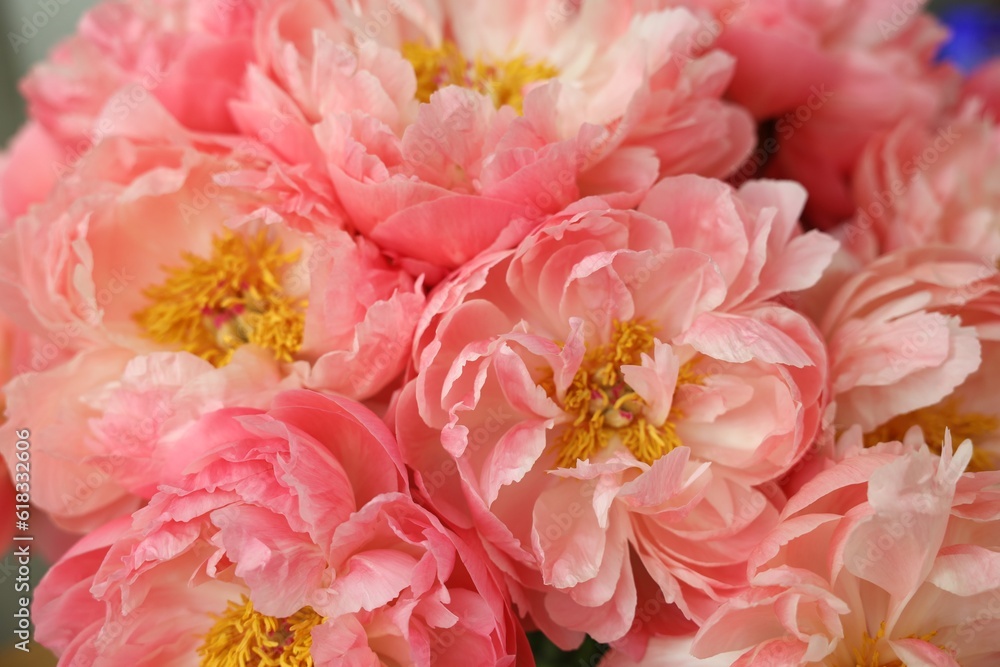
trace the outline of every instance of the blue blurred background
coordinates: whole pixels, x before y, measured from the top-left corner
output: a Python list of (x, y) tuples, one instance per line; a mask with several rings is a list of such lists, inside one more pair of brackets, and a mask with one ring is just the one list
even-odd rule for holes
[[(0, 146), (4, 145), (24, 119), (23, 103), (16, 91), (16, 83), (32, 63), (42, 59), (54, 43), (72, 31), (81, 14), (89, 7), (96, 4), (96, 0), (0, 0), (0, 28), (4, 37), (0, 50)], [(940, 56), (953, 62), (967, 72), (990, 57), (1000, 55), (1000, 0), (943, 0), (930, 3), (931, 9), (937, 12), (953, 31), (953, 37)], [(7, 641), (12, 635), (10, 620), (14, 605), (12, 586), (4, 580), (0, 592), (0, 664), (4, 667), (43, 667), (55, 664), (52, 655), (36, 646), (28, 655), (12, 649)], [(27, 43), (18, 43), (16, 50), (9, 35), (20, 32), (26, 18), (34, 15), (44, 7), (49, 7), (51, 15), (45, 23)], [(551, 647), (538, 646), (538, 653), (545, 664), (557, 664), (559, 659), (556, 655), (546, 656)], [(33, 564), (35, 578), (41, 574), (44, 564), (35, 556)]]
[(953, 62), (967, 73), (987, 59), (1000, 54), (1000, 2), (996, 0), (979, 2), (958, 1), (932, 3), (943, 21), (951, 28), (953, 34), (951, 40), (942, 51), (940, 58)]

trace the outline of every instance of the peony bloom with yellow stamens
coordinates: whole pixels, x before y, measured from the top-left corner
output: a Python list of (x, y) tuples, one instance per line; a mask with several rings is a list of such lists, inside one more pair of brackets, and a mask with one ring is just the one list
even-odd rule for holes
[(257, 17), (257, 47), (264, 60), (251, 69), (245, 96), (233, 108), (240, 132), (254, 136), (267, 132), (270, 119), (285, 118), (289, 131), (269, 143), (277, 154), (294, 163), (321, 161), (342, 205), (357, 229), (434, 282), (488, 248), (511, 248), (539, 221), (586, 195), (602, 195), (632, 206), (660, 176), (690, 173), (723, 178), (735, 171), (751, 152), (755, 131), (749, 114), (722, 99), (735, 62), (713, 46), (697, 16), (685, 9), (663, 9), (664, 3), (597, 0), (511, 3), (458, 0), (419, 2), (277, 0)]
[(111, 138), (93, 150), (47, 201), (16, 221), (11, 231), (0, 239), (0, 307), (36, 338), (35, 346), (11, 365), (18, 378), (5, 394), (12, 421), (2, 427), (0, 450), (12, 472), (16, 464), (12, 429), (31, 424), (37, 473), (32, 501), (72, 531), (88, 530), (132, 508), (155, 491), (170, 455), (169, 442), (202, 413), (230, 406), (260, 407), (279, 390), (304, 386), (367, 401), (400, 381), (424, 298), (422, 283), (391, 263), (374, 244), (341, 228), (342, 219), (319, 208), (306, 209), (276, 185), (262, 186), (268, 166), (247, 149), (235, 153), (202, 151), (185, 145), (151, 146)]
[[(857, 425), (864, 431), (867, 445), (905, 439), (911, 428), (937, 452), (948, 428), (957, 443), (969, 438), (974, 443), (970, 467), (975, 470), (1000, 469), (1000, 408), (991, 387), (1000, 365), (1000, 271), (980, 255), (964, 249), (929, 246), (925, 248), (903, 249), (884, 256), (830, 291), (818, 320), (829, 346), (837, 428), (840, 432)], [(838, 277), (832, 275), (827, 282), (836, 282)]]
[(754, 549), (748, 571), (751, 587), (729, 601), (701, 627), (691, 649), (696, 658), (737, 651), (741, 654), (732, 664), (744, 667), (795, 665), (806, 667), (993, 666), (1000, 658), (1000, 614), (1000, 532), (995, 529), (1000, 505), (1000, 472), (971, 473), (967, 467), (974, 455), (971, 441), (953, 445), (951, 433), (934, 446), (940, 456), (920, 442), (886, 442), (866, 449), (856, 428), (838, 441), (835, 462), (804, 484), (787, 502), (779, 526)]
[(757, 183), (737, 191), (722, 183), (694, 176), (661, 181), (635, 211), (616, 210), (600, 199), (585, 200), (549, 220), (514, 250), (482, 257), (436, 288), (417, 334), (416, 378), (403, 389), (395, 416), (398, 438), (420, 489), (441, 513), (460, 525), (474, 525), (514, 589), (521, 608), (558, 643), (571, 646), (585, 634), (639, 650), (654, 630), (636, 618), (637, 606), (662, 598), (695, 621), (703, 620), (721, 599), (740, 585), (747, 545), (775, 522), (782, 495), (755, 488), (778, 478), (799, 460), (816, 436), (825, 402), (826, 356), (819, 334), (804, 317), (775, 302), (777, 295), (811, 286), (832, 256), (836, 243), (819, 233), (803, 234), (796, 224), (804, 196), (793, 183)]
[(279, 394), (266, 409), (228, 409), (208, 414), (179, 442), (173, 461), (184, 472), (154, 495), (146, 507), (90, 533), (51, 570), (36, 592), (37, 636), (67, 664), (95, 667), (186, 665), (202, 667), (334, 667), (344, 665), (394, 665), (400, 667), (530, 665), (526, 639), (480, 546), (463, 540), (407, 495), (406, 476), (393, 435), (375, 414), (349, 400), (301, 390)]

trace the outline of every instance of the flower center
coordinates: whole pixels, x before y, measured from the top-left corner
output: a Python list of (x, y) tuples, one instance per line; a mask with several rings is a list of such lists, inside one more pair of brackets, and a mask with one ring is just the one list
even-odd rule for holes
[(279, 619), (261, 614), (254, 609), (251, 601), (244, 595), (241, 602), (230, 601), (225, 612), (218, 616), (215, 624), (206, 636), (203, 644), (198, 650), (201, 667), (312, 667), (314, 663), (310, 651), (312, 643), (311, 629), (325, 620), (310, 607), (305, 607), (288, 618)]
[[(878, 427), (865, 435), (865, 445), (871, 447), (881, 442), (901, 441), (909, 429), (915, 425), (920, 426), (930, 449), (939, 455), (944, 441), (946, 429), (950, 430), (953, 442), (956, 447), (968, 438), (975, 444), (977, 438), (1000, 430), (1000, 421), (995, 417), (979, 413), (960, 413), (956, 400), (946, 400), (941, 403), (898, 416)], [(987, 452), (976, 448), (969, 465), (969, 471), (979, 471), (992, 470), (995, 463)]]
[[(577, 417), (566, 426), (555, 442), (559, 452), (557, 467), (573, 467), (577, 460), (586, 460), (606, 447), (614, 436), (639, 460), (649, 464), (682, 444), (676, 432), (675, 421), (684, 415), (673, 407), (667, 419), (660, 426), (650, 422), (644, 414), (645, 402), (624, 380), (622, 366), (640, 364), (642, 353), (652, 354), (655, 341), (650, 325), (641, 321), (619, 322), (615, 321), (611, 341), (588, 351), (563, 400), (563, 410)], [(690, 362), (680, 369), (676, 386), (701, 383), (701, 377), (694, 373)], [(552, 397), (556, 394), (550, 378), (542, 383)]]
[[(888, 662), (882, 662), (878, 646), (885, 637), (886, 633), (886, 624), (883, 620), (877, 632), (873, 637), (866, 629), (863, 634), (861, 644), (852, 652), (855, 663), (853, 667), (908, 667), (901, 660), (895, 659)], [(933, 632), (921, 636), (909, 634), (908, 638), (930, 642), (937, 633)]]
[(236, 348), (248, 343), (270, 350), (279, 361), (290, 362), (302, 343), (306, 301), (286, 295), (282, 287), (282, 277), (299, 258), (300, 252), (283, 253), (280, 241), (270, 241), (265, 230), (248, 238), (229, 232), (213, 240), (213, 253), (208, 259), (185, 253), (183, 266), (167, 268), (168, 278), (161, 284), (148, 288), (144, 293), (153, 303), (135, 315), (135, 320), (154, 341), (166, 345), (176, 345), (218, 366), (227, 364)]
[(896, 660), (892, 662), (883, 664), (880, 660), (878, 645), (885, 635), (885, 622), (882, 622), (875, 636), (870, 635), (867, 629), (863, 633), (862, 640), (860, 646), (853, 651), (856, 662), (855, 667), (906, 667), (900, 661)]
[(544, 61), (533, 63), (523, 56), (502, 60), (468, 59), (454, 42), (445, 40), (440, 47), (431, 47), (415, 42), (405, 43), (402, 48), (402, 56), (413, 65), (417, 80), (417, 100), (428, 103), (432, 94), (445, 86), (456, 85), (489, 95), (497, 108), (508, 105), (521, 113), (525, 89), (528, 85), (553, 78), (558, 75), (558, 69)]

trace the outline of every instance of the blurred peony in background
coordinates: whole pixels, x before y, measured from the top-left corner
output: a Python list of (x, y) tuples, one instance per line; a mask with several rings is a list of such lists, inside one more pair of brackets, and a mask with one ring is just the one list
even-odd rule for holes
[[(24, 103), (17, 89), (17, 82), (34, 63), (42, 59), (53, 45), (72, 32), (81, 15), (95, 4), (95, 0), (5, 0), (0, 5), (0, 31), (3, 35), (3, 45), (0, 49), (0, 145), (5, 145), (24, 120)], [(0, 664), (19, 667), (45, 667), (57, 664), (54, 655), (35, 643), (28, 654), (13, 648), (14, 613), (16, 606), (15, 580), (17, 565), (14, 555), (7, 553), (0, 562), (0, 660)], [(44, 573), (47, 564), (36, 549), (32, 559), (31, 583), (33, 587)]]
[(87, 9), (97, 4), (96, 0), (5, 0), (0, 6), (0, 26), (3, 36), (3, 46), (0, 50), (0, 135), (5, 143), (23, 121), (24, 116), (23, 101), (17, 90), (17, 82), (35, 62), (41, 60), (55, 43), (72, 33), (79, 18)]
[[(0, 142), (5, 143), (24, 120), (23, 101), (17, 90), (17, 82), (35, 62), (41, 59), (58, 40), (71, 33), (81, 15), (90, 7), (96, 4), (95, 0), (4, 0), (0, 5), (0, 24), (4, 44), (0, 51)], [(988, 58), (1000, 55), (1000, 4), (995, 0), (944, 0), (929, 5), (952, 30), (953, 38), (942, 51), (940, 57), (954, 63), (967, 73)], [(5, 554), (0, 566), (0, 664), (29, 667), (55, 664), (54, 658), (44, 649), (36, 645), (28, 655), (14, 650), (6, 638), (13, 637), (12, 614), (16, 606), (13, 582), (16, 563), (12, 554)], [(535, 636), (533, 646), (540, 666), (565, 664), (566, 658), (545, 641)], [(588, 641), (572, 664), (595, 665), (601, 648)], [(44, 557), (37, 549), (34, 553), (32, 578), (35, 583), (44, 572)], [(908, 0), (900, 0), (901, 12), (912, 3)], [(52, 540), (63, 539), (56, 534)]]

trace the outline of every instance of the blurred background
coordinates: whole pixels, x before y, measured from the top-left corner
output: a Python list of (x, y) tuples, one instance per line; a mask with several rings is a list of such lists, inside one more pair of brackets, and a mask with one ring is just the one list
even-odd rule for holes
[[(32, 64), (43, 58), (52, 46), (61, 39), (72, 32), (81, 15), (90, 7), (97, 4), (97, 0), (0, 0), (0, 33), (3, 37), (0, 47), (0, 145), (4, 145), (23, 120), (23, 104), (17, 92), (16, 83)], [(38, 32), (24, 42), (11, 40), (11, 34), (30, 36), (33, 30)], [(39, 11), (42, 15), (32, 24), (32, 19)]]
[[(17, 82), (33, 63), (41, 59), (57, 41), (71, 33), (80, 16), (98, 0), (0, 0), (0, 28), (3, 38), (0, 48), (0, 146), (4, 146), (24, 119), (24, 105), (17, 91)], [(989, 57), (1000, 54), (1000, 0), (940, 0), (929, 4), (952, 29), (954, 36), (942, 53), (942, 58), (948, 59), (967, 71)], [(4, 667), (42, 667), (56, 664), (54, 658), (46, 651), (35, 645), (28, 654), (13, 649), (8, 641), (13, 635), (12, 614), (15, 609), (13, 583), (6, 567), (0, 567), (0, 664)], [(46, 566), (37, 552), (32, 559), (32, 579), (37, 581)], [(0, 566), (13, 563), (12, 557), (7, 553)], [(539, 646), (535, 649), (544, 657), (547, 647)], [(26, 40), (13, 40), (11, 35), (25, 35)]]

